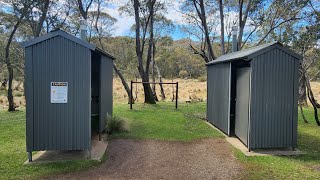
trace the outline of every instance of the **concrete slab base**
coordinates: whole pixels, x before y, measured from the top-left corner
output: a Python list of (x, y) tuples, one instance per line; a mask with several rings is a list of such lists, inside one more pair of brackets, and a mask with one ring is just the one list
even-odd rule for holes
[(234, 137), (227, 137), (226, 140), (233, 146), (238, 149), (244, 154), (247, 156), (268, 156), (272, 155), (283, 156), (295, 156), (303, 154), (305, 154), (305, 153), (297, 149), (292, 150), (292, 148), (274, 149), (256, 149), (252, 150), (249, 152), (247, 148), (238, 138)]
[(91, 151), (86, 150), (82, 151), (40, 151), (33, 155), (33, 161), (29, 163), (28, 159), (24, 164), (48, 163), (75, 160), (90, 160), (101, 161), (106, 151), (107, 147), (107, 142), (103, 141), (92, 140)]
[(252, 150), (249, 152), (246, 146), (236, 137), (229, 137), (224, 133), (220, 130), (211, 124), (212, 123), (207, 122), (208, 125), (218, 131), (225, 136), (226, 140), (234, 147), (238, 149), (244, 154), (247, 156), (268, 156), (272, 155), (283, 156), (295, 156), (305, 154), (307, 153), (301, 151), (297, 149), (292, 150), (292, 148), (278, 149), (256, 149)]

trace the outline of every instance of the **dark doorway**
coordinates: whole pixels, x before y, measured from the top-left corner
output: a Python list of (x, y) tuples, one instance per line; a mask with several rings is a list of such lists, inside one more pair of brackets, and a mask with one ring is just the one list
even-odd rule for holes
[(100, 55), (96, 53), (92, 53), (91, 60), (91, 121), (92, 137), (99, 133), (99, 124), (100, 106), (100, 71), (101, 57)]

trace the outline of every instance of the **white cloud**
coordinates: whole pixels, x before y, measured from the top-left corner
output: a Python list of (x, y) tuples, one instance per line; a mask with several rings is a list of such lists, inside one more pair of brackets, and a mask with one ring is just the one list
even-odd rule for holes
[(134, 23), (134, 18), (129, 16), (121, 15), (120, 14), (118, 10), (118, 8), (116, 8), (110, 7), (112, 8), (108, 8), (104, 10), (113, 17), (117, 19), (117, 23), (116, 21), (115, 26), (116, 31), (114, 33), (115, 36), (128, 35), (129, 35), (130, 31), (131, 28)]
[(117, 19), (117, 21), (115, 24), (115, 32), (112, 34), (116, 36), (121, 36), (128, 35), (130, 34), (130, 30), (132, 26), (134, 23), (134, 17), (132, 17), (124, 15), (120, 15), (119, 8), (120, 7), (124, 5), (125, 5), (126, 1), (124, 0), (119, 0), (115, 1), (111, 1), (108, 5), (109, 6), (102, 10), (109, 14), (113, 17)]
[[(111, 0), (108, 6), (104, 9), (103, 10), (118, 20), (115, 24), (115, 31), (113, 35), (117, 36), (130, 35), (130, 30), (132, 26), (135, 22), (134, 17), (125, 15), (120, 15), (119, 8), (120, 7), (126, 4), (128, 0)], [(164, 2), (168, 4), (169, 4), (168, 7), (167, 11), (165, 15), (168, 19), (172, 20), (175, 25), (188, 25), (188, 23), (185, 19), (185, 15), (180, 12), (180, 7), (181, 5), (183, 0), (161, 0)], [(226, 28), (232, 28), (228, 26), (231, 22), (236, 21), (237, 23), (238, 17), (238, 13), (232, 11), (225, 14), (225, 31), (227, 32), (231, 30)], [(214, 27), (213, 32), (214, 34), (219, 36), (220, 34), (220, 23), (219, 12), (216, 12), (215, 14), (210, 17), (208, 17), (208, 21), (209, 23), (212, 17), (212, 19), (214, 23), (215, 29)], [(249, 25), (252, 21), (249, 17), (245, 28), (245, 32), (250, 32), (253, 28), (253, 27)]]
[[(116, 31), (114, 33), (115, 36), (128, 35), (130, 34), (130, 30), (132, 26), (135, 22), (133, 17), (124, 15), (120, 15), (119, 8), (120, 7), (126, 4), (127, 0), (114, 0), (110, 2), (108, 7), (103, 10), (118, 20), (115, 24), (116, 28), (115, 26)], [(179, 9), (181, 4), (181, 0), (174, 1), (164, 0), (165, 2), (170, 4), (168, 8), (167, 12), (165, 16), (174, 22), (174, 24), (178, 25), (185, 24), (184, 17), (183, 19), (183, 14), (179, 12)]]
[(184, 13), (183, 15), (180, 11), (180, 7), (182, 3), (181, 0), (171, 1), (165, 0), (169, 2), (165, 2), (168, 3), (169, 3), (168, 11), (166, 15), (165, 15), (168, 19), (172, 20), (175, 24), (179, 25), (184, 24), (186, 23), (184, 19)]

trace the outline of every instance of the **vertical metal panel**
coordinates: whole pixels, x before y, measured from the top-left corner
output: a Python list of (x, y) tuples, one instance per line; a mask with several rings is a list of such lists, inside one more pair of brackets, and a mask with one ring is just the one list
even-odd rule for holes
[(209, 66), (207, 66), (207, 77), (207, 118), (209, 122), (210, 122), (225, 133), (229, 135), (230, 103), (230, 97), (231, 63), (223, 63)]
[(294, 127), (293, 122), (297, 114), (296, 101), (296, 94), (294, 89), (296, 89), (296, 71), (298, 70), (296, 64), (296, 59), (292, 56), (279, 49), (276, 48), (256, 57), (252, 60), (251, 67), (252, 67), (251, 108), (250, 131), (249, 148), (274, 148), (293, 147), (293, 137), (297, 136), (292, 134), (297, 132), (293, 132)]
[(32, 151), (33, 143), (33, 82), (32, 78), (33, 80), (32, 53), (32, 47), (29, 47), (25, 49), (25, 86), (26, 106), (26, 147), (28, 152), (30, 152)]
[(250, 90), (250, 71), (251, 71), (250, 67), (243, 67), (237, 69), (237, 73), (236, 74), (237, 78), (236, 85), (236, 93), (235, 122), (235, 134), (243, 143), (247, 145), (248, 143), (248, 135), (249, 115), (249, 110)]
[[(39, 43), (32, 46), (33, 50), (33, 71), (34, 107), (33, 111), (34, 119), (33, 125), (34, 143), (33, 150), (73, 150), (90, 149), (91, 142), (90, 106), (91, 92), (90, 88), (91, 80), (91, 54), (90, 50), (74, 42), (60, 36), (58, 36)], [(50, 82), (68, 82), (68, 103), (64, 104), (50, 104)]]
[(113, 98), (112, 100), (113, 94), (113, 60), (107, 57), (102, 55), (101, 57), (100, 76), (100, 118), (99, 129), (101, 133), (105, 128), (105, 120), (107, 115), (112, 116), (113, 106)]
[(299, 71), (300, 63), (299, 59), (297, 59), (295, 60), (294, 69), (294, 84), (293, 91), (294, 95), (293, 104), (293, 133), (292, 131), (293, 140), (292, 138), (293, 143), (293, 147), (297, 147), (297, 137), (298, 129), (297, 131), (298, 121), (298, 104), (299, 90), (298, 92), (299, 86)]

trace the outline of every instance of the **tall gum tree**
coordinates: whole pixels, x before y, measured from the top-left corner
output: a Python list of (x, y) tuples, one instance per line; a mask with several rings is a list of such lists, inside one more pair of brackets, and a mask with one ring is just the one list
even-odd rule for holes
[[(154, 104), (156, 103), (155, 99), (153, 95), (151, 87), (149, 83), (149, 69), (152, 56), (153, 38), (154, 34), (153, 30), (154, 20), (154, 7), (156, 0), (149, 0), (146, 2), (144, 2), (146, 7), (145, 10), (149, 11), (148, 12), (147, 18), (145, 24), (142, 41), (141, 40), (140, 28), (141, 21), (140, 16), (141, 4), (139, 0), (134, 0), (133, 3), (134, 12), (135, 20), (135, 25), (136, 47), (136, 51), (138, 63), (138, 70), (141, 77), (142, 81), (147, 83), (143, 83), (144, 94), (145, 98), (145, 103)], [(148, 27), (150, 31), (148, 54), (147, 55), (146, 65), (144, 68), (143, 61), (144, 48), (146, 41), (146, 35), (147, 31)]]

